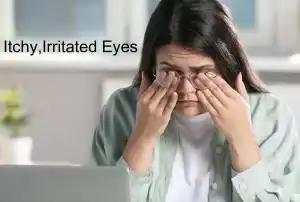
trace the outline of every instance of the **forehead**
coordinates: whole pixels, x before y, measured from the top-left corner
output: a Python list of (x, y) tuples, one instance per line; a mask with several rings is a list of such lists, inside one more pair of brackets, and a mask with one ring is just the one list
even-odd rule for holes
[(182, 47), (177, 45), (170, 44), (162, 47), (157, 51), (156, 59), (157, 65), (164, 61), (182, 68), (189, 67), (194, 67), (206, 65), (214, 65), (214, 61), (208, 56)]

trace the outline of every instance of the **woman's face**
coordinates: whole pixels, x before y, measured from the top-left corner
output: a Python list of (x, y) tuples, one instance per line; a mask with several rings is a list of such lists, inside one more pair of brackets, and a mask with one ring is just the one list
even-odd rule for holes
[(193, 81), (194, 76), (200, 73), (212, 72), (216, 74), (216, 70), (214, 61), (209, 57), (203, 54), (196, 53), (183, 48), (179, 46), (170, 44), (162, 47), (157, 51), (156, 60), (156, 73), (157, 79), (160, 75), (168, 73), (173, 71), (180, 79), (176, 91), (178, 94), (178, 101), (174, 110), (188, 116), (193, 116), (201, 114), (207, 112), (199, 101), (196, 94), (197, 90), (203, 90), (206, 88), (202, 86), (196, 85)]

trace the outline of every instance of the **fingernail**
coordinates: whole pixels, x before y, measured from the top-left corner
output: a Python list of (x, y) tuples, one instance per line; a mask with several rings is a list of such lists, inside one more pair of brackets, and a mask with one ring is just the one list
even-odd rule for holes
[(212, 72), (207, 72), (206, 75), (211, 78), (215, 78), (216, 76), (216, 74)]
[(177, 78), (175, 77), (172, 82), (172, 86), (176, 86), (177, 84)]
[(158, 75), (157, 80), (161, 83), (166, 83), (166, 79), (167, 75), (165, 72), (162, 72)]

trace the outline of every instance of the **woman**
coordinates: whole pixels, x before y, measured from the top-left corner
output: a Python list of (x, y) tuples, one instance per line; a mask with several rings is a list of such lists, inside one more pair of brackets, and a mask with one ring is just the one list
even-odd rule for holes
[(248, 60), (229, 16), (222, 5), (216, 0), (162, 0), (152, 15), (145, 33), (140, 68), (132, 86), (118, 90), (111, 96), (101, 113), (101, 122), (95, 131), (92, 148), (93, 158), (98, 165), (114, 165), (123, 166), (129, 171), (132, 202), (187, 202), (224, 201), (228, 202), (253, 201), (271, 202), (296, 200), (300, 190), (296, 172), (299, 167), (299, 138), (294, 118), (291, 112), (280, 100), (268, 93), (249, 67)]

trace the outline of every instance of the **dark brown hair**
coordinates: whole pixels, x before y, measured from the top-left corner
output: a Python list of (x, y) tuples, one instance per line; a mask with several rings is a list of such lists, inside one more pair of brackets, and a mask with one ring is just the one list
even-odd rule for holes
[(242, 72), (243, 80), (248, 92), (256, 93), (263, 92), (267, 92), (263, 84), (250, 67), (248, 59), (239, 39), (234, 23), (225, 7), (217, 0), (161, 0), (151, 17), (145, 32), (141, 59), (139, 69), (133, 81), (133, 86), (139, 86), (141, 82), (141, 75), (143, 71), (153, 82), (154, 78), (153, 74), (155, 70), (156, 51), (161, 47), (168, 44), (176, 44), (192, 50), (201, 52), (211, 57), (216, 62), (216, 67), (226, 81), (233, 87), (238, 73)]

